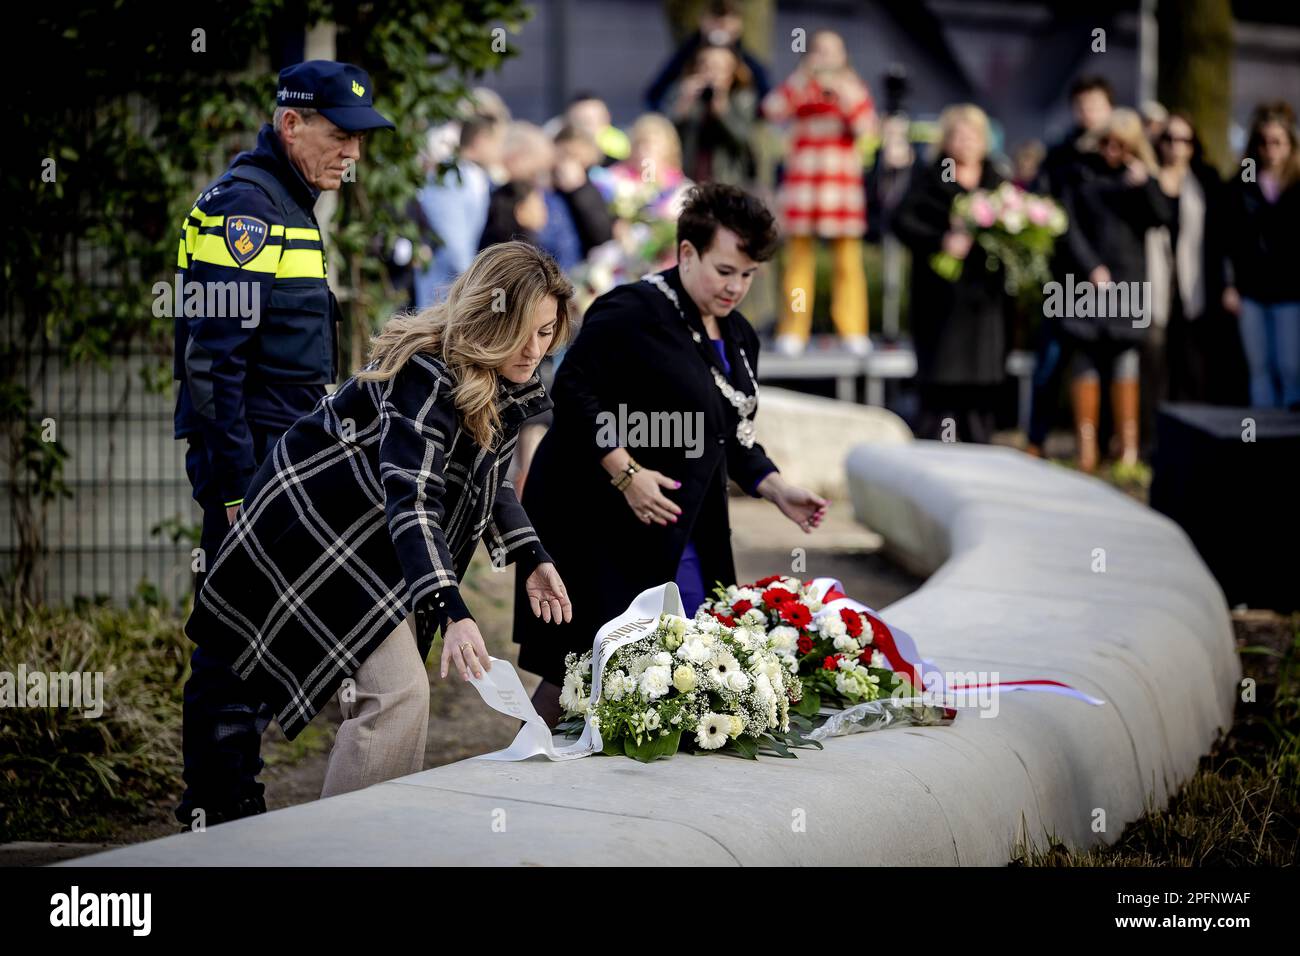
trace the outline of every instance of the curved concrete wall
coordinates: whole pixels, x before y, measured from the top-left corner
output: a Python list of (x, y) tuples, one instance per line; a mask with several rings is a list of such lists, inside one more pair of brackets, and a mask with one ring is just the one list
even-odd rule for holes
[(771, 459), (779, 464), (784, 477), (793, 484), (808, 488), (824, 496), (842, 500), (847, 494), (845, 463), (848, 454), (857, 444), (900, 444), (912, 441), (912, 433), (900, 417), (885, 408), (851, 403), (764, 385), (760, 389), (760, 410), (755, 419), (757, 438)]
[[(1217, 587), (1179, 528), (1098, 482), (1005, 449), (919, 443), (857, 447), (848, 458), (849, 484), (860, 519), (881, 531), (907, 563), (935, 573), (920, 590), (883, 611), (916, 638), (924, 654), (949, 671), (998, 670), (1002, 679), (1032, 676), (1061, 679), (1108, 702), (1099, 708), (1049, 694), (1005, 694), (993, 719), (966, 712), (948, 727), (897, 729), (836, 739), (793, 760), (682, 756), (648, 765), (601, 756), (565, 763), (464, 761), (337, 797), (74, 861), (68, 865), (397, 864), (1003, 864), (1024, 835), (1042, 844), (1046, 832), (1077, 846), (1114, 841), (1149, 799), (1161, 807), (1231, 720), (1238, 671), (1227, 610)], [(1105, 571), (1094, 571), (1098, 547), (1105, 550)]]

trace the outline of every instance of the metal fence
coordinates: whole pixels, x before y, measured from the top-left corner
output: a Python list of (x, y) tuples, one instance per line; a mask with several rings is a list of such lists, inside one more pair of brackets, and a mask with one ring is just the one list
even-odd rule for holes
[[(176, 603), (192, 590), (191, 555), (202, 514), (192, 500), (184, 465), (184, 443), (173, 440), (174, 385), (160, 393), (149, 388), (146, 381), (170, 380), (170, 354), (150, 353), (137, 344), (112, 348), (107, 364), (70, 362), (65, 349), (39, 335), (28, 338), (10, 317), (7, 344), (18, 382), (25, 384), (33, 400), (28, 418), (49, 430), (68, 454), (61, 475), (71, 497), (60, 496), (41, 509), (29, 477), (9, 459), (0, 463), (5, 475), (0, 506), (9, 519), (0, 530), (0, 573), (8, 583), (20, 557), (20, 521), (32, 517), (41, 546), (36, 556), (33, 592), (42, 604), (63, 605), (80, 597), (125, 603), (145, 587)], [(10, 459), (13, 449), (6, 444), (0, 454)]]

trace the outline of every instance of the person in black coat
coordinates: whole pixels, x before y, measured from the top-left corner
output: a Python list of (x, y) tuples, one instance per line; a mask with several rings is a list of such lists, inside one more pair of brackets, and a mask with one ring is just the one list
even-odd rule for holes
[(1161, 401), (1244, 404), (1245, 366), (1235, 322), (1223, 311), (1228, 274), (1226, 213), (1227, 191), (1219, 175), (1203, 158), (1202, 148), (1189, 114), (1176, 110), (1168, 116), (1156, 137), (1161, 190), (1170, 198), (1170, 225), (1147, 232), (1147, 259), (1153, 306), (1152, 322), (1142, 354), (1142, 428), (1146, 437), (1154, 434), (1156, 408)]
[(536, 371), (540, 358), (567, 338), (571, 286), (548, 255), (526, 243), (512, 241), (482, 252), (453, 283), (445, 302), (390, 321), (375, 340), (370, 362), (289, 429), (253, 477), (238, 515), (215, 557), (184, 630), (206, 652), (229, 665), (253, 698), (266, 703), (291, 741), (339, 689), (343, 717), (330, 754), (322, 797), (421, 770), (428, 724), (429, 683), (424, 661), (439, 629), (443, 639), (441, 674), (481, 675), (491, 665), (481, 634), (458, 586), (480, 541), (486, 543), (497, 568), (516, 563), (529, 612), (550, 623), (572, 617), (565, 587), (506, 477), (520, 422), (551, 405)]
[[(1084, 472), (1095, 471), (1099, 458), (1097, 434), (1103, 378), (1109, 380), (1120, 462), (1134, 466), (1139, 457), (1139, 349), (1151, 322), (1151, 304), (1148, 300), (1146, 241), (1147, 230), (1170, 225), (1173, 205), (1159, 186), (1155, 157), (1137, 112), (1117, 108), (1095, 136), (1096, 159), (1081, 168), (1062, 198), (1071, 224), (1065, 238), (1078, 274), (1073, 275), (1074, 290), (1068, 285), (1054, 307), (1050, 293), (1044, 310), (1061, 311), (1061, 325), (1074, 351), (1070, 371), (1079, 465)], [(1084, 297), (1092, 290), (1094, 309), (1081, 304), (1078, 291), (1085, 280)]]
[(1241, 172), (1229, 181), (1228, 244), (1236, 280), (1226, 303), (1229, 310), (1238, 313), (1240, 337), (1248, 362), (1251, 406), (1300, 408), (1300, 177), (1300, 145), (1294, 112), (1286, 102), (1262, 103), (1254, 112)]
[(678, 266), (613, 289), (592, 303), (576, 340), (559, 365), (554, 388), (554, 422), (534, 454), (522, 501), (570, 590), (574, 618), (556, 630), (538, 626), (530, 616), (522, 582), (517, 580), (514, 637), (521, 646), (518, 664), (544, 678), (533, 699), (537, 712), (552, 724), (558, 720), (566, 654), (590, 650), (595, 633), (645, 589), (676, 580), (690, 616), (716, 583), (735, 584), (727, 501), (729, 478), (751, 496), (767, 498), (808, 533), (821, 523), (827, 502), (809, 491), (787, 484), (753, 436), (759, 342), (750, 324), (737, 310), (760, 264), (772, 256), (778, 239), (772, 216), (759, 200), (736, 187), (713, 183), (691, 189), (678, 222)]
[[(1092, 133), (1107, 121), (1114, 107), (1114, 93), (1108, 81), (1099, 75), (1086, 75), (1076, 80), (1070, 88), (1070, 105), (1074, 124), (1062, 139), (1050, 148), (1041, 163), (1031, 191), (1062, 201), (1067, 189), (1075, 182), (1080, 171), (1094, 159), (1093, 153), (1084, 151), (1083, 144)], [(1066, 344), (1057, 318), (1043, 315), (1038, 322), (1026, 452), (1040, 458), (1058, 408), (1062, 381), (1069, 357), (1066, 353)], [(1066, 275), (1076, 271), (1066, 242), (1057, 241), (1054, 251), (1052, 265), (1053, 277), (1064, 283)]]
[[(962, 105), (946, 109), (940, 119), (942, 134), (940, 156), (931, 166), (918, 170), (892, 221), (894, 232), (913, 252), (910, 312), (921, 406), (917, 437), (950, 439), (949, 419), (958, 440), (987, 443), (992, 436), (998, 387), (1005, 375), (1007, 300), (1002, 269), (988, 270), (983, 249), (952, 221), (953, 198), (976, 189), (993, 190), (1003, 181), (986, 160), (988, 145), (988, 120), (976, 106)], [(952, 282), (935, 272), (930, 263), (932, 256), (942, 251), (964, 262), (960, 275)]]

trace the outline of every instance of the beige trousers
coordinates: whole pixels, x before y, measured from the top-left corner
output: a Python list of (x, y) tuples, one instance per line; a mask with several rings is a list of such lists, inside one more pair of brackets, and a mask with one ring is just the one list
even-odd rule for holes
[(321, 798), (333, 796), (422, 770), (429, 719), (430, 685), (428, 675), (417, 650), (413, 618), (409, 616), (364, 661), (351, 683), (346, 681), (340, 689), (339, 698), (343, 718), (330, 753)]

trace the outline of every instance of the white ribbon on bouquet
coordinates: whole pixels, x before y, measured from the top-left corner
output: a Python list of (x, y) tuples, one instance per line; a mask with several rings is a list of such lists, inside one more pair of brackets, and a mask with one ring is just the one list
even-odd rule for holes
[[(508, 661), (491, 658), (491, 669), (484, 671), (483, 678), (470, 677), (471, 682), (487, 704), (496, 710), (525, 721), (510, 746), (502, 750), (483, 755), (477, 759), (509, 761), (523, 760), (541, 754), (554, 761), (580, 758), (602, 750), (603, 743), (598, 727), (593, 726), (589, 712), (581, 735), (575, 743), (556, 747), (551, 730), (534, 709), (517, 673)], [(600, 696), (604, 666), (618, 649), (653, 632), (662, 614), (684, 616), (680, 593), (675, 582), (668, 583), (642, 591), (623, 613), (600, 628), (593, 641), (592, 664), (591, 712)]]

